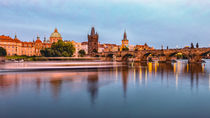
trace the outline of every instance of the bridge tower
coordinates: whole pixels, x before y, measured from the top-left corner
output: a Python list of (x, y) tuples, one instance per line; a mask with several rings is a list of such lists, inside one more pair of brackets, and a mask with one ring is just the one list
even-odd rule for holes
[(126, 48), (128, 49), (129, 44), (129, 40), (127, 38), (127, 34), (125, 30), (123, 40), (122, 39), (122, 44), (120, 50), (121, 51)]
[(95, 32), (95, 28), (93, 27), (92, 27), (90, 36), (88, 33), (88, 54), (92, 56), (96, 53), (98, 52), (98, 40), (99, 36), (97, 32)]

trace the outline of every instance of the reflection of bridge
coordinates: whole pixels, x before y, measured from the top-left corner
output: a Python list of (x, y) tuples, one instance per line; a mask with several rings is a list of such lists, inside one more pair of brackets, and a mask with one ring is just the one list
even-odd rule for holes
[(99, 53), (100, 58), (101, 57), (105, 57), (107, 61), (108, 60), (125, 61), (129, 60), (129, 58), (133, 60), (134, 61), (147, 61), (153, 57), (159, 58), (157, 59), (160, 61), (169, 61), (173, 60), (175, 55), (179, 53), (183, 54), (188, 60), (190, 62), (201, 62), (203, 57), (210, 53), (210, 48), (199, 48), (187, 49), (184, 48), (180, 49), (168, 49), (150, 50), (132, 51), (123, 51), (111, 52), (107, 52)]

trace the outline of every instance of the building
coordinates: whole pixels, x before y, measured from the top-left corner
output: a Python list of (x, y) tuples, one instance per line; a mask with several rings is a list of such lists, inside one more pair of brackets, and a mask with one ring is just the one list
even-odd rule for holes
[(75, 49), (75, 51), (73, 55), (73, 57), (79, 57), (79, 52), (80, 50), (84, 50), (86, 55), (88, 51), (88, 42), (82, 42), (82, 43), (74, 41), (75, 40), (70, 41), (66, 40), (66, 41), (63, 42), (70, 42), (74, 45)]
[(50, 38), (50, 43), (58, 42), (58, 40), (62, 40), (62, 36), (61, 35), (58, 31), (56, 27), (54, 31), (51, 35)]
[(129, 45), (128, 49), (129, 47), (129, 51), (134, 51), (135, 49), (135, 45)]
[(146, 50), (153, 50), (155, 48), (153, 47), (149, 47), (146, 43), (143, 45), (137, 45), (134, 47), (135, 51)]
[(81, 45), (82, 50), (84, 50), (87, 55), (88, 53), (88, 42), (82, 42)]
[(50, 45), (54, 42), (57, 42), (58, 40), (62, 40), (60, 33), (59, 34), (56, 28), (55, 31), (51, 34), (50, 39), (50, 41), (47, 41), (45, 36), (44, 41), (44, 42), (41, 41), (39, 36), (38, 35), (36, 41), (30, 42), (23, 42), (18, 39), (16, 35), (15, 35), (14, 39), (8, 36), (3, 36), (5, 35), (0, 36), (0, 46), (7, 50), (7, 54), (8, 56), (17, 55), (35, 56), (41, 56), (40, 50), (42, 49), (49, 48), (52, 46)]
[(119, 47), (121, 46), (114, 44), (100, 44), (104, 46), (104, 50), (102, 51), (107, 52), (115, 52), (119, 51)]
[(92, 34), (88, 35), (88, 53), (89, 55), (93, 55), (93, 54), (98, 52), (98, 40), (99, 36), (97, 32), (95, 32), (95, 28), (93, 27), (92, 26), (91, 33)]
[(81, 50), (81, 43), (77, 42), (76, 43), (73, 39), (72, 41), (70, 41), (74, 46), (75, 47), (75, 51), (73, 55), (75, 57), (79, 57), (79, 56), (78, 52)]
[(104, 52), (105, 47), (104, 44), (98, 44), (98, 53)]
[(125, 30), (123, 40), (122, 39), (122, 44), (120, 50), (121, 51), (125, 48), (129, 48), (129, 40), (127, 39), (127, 35)]

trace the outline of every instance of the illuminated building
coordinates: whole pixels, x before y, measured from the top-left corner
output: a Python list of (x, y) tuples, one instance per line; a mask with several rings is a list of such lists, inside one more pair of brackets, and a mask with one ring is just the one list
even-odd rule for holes
[(76, 43), (73, 39), (72, 41), (64, 41), (66, 42), (70, 42), (74, 45), (75, 49), (75, 53), (72, 55), (75, 57), (79, 57), (79, 52), (80, 50), (84, 50), (87, 55), (88, 49), (88, 47), (87, 42), (81, 42), (83, 43), (77, 42)]
[(122, 44), (120, 49), (121, 51), (125, 48), (130, 48), (128, 47), (129, 43), (129, 40), (128, 42), (126, 31), (124, 33), (123, 41), (122, 39)]
[(137, 45), (134, 47), (136, 51), (143, 50), (154, 50), (154, 48), (153, 47), (149, 47), (146, 43), (143, 45)]
[(43, 42), (41, 41), (39, 36), (38, 35), (36, 41), (30, 42), (24, 42), (19, 40), (16, 35), (15, 35), (14, 39), (8, 36), (1, 35), (0, 38), (0, 47), (4, 47), (2, 48), (6, 49), (7, 53), (8, 56), (17, 55), (35, 56), (41, 56), (40, 49), (50, 48), (52, 43), (55, 42), (59, 41), (57, 40), (62, 40), (60, 33), (59, 34), (56, 28), (55, 31), (51, 34), (50, 38), (50, 42), (45, 40), (47, 39), (45, 37)]

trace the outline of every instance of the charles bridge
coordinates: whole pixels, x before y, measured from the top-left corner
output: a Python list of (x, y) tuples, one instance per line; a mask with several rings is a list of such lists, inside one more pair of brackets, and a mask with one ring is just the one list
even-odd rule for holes
[(106, 60), (126, 61), (132, 60), (133, 61), (137, 61), (141, 62), (146, 61), (151, 61), (154, 59), (156, 59), (162, 62), (166, 62), (174, 60), (176, 60), (176, 56), (175, 55), (179, 53), (180, 54), (184, 55), (188, 60), (188, 62), (192, 63), (197, 62), (202, 62), (202, 58), (210, 54), (210, 47), (206, 48), (188, 48), (170, 49), (160, 49), (148, 50), (130, 51), (122, 51), (110, 52), (106, 52), (98, 53), (98, 56), (103, 58)]

